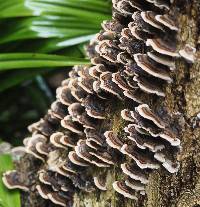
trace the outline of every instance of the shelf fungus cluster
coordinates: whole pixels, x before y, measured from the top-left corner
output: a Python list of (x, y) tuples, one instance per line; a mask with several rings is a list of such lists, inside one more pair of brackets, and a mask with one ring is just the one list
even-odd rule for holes
[[(145, 187), (148, 183), (149, 174), (154, 170), (162, 168), (171, 173), (178, 172), (179, 165), (175, 158), (180, 146), (180, 142), (175, 131), (171, 127), (167, 120), (162, 120), (161, 115), (155, 111), (152, 104), (159, 99), (164, 99), (166, 85), (173, 81), (173, 72), (175, 68), (175, 60), (179, 55), (176, 48), (176, 35), (178, 28), (170, 9), (171, 4), (170, 0), (113, 0), (113, 19), (102, 22), (102, 29), (88, 47), (87, 51), (91, 61), (91, 66), (76, 66), (69, 72), (69, 76), (57, 90), (56, 100), (52, 105), (45, 117), (28, 128), (32, 135), (24, 140), (25, 151), (43, 162), (38, 170), (36, 179), (32, 187), (28, 185), (21, 178), (20, 171), (12, 171), (4, 173), (3, 180), (7, 188), (19, 188), (26, 191), (35, 190), (42, 198), (47, 199), (60, 206), (72, 206), (74, 193), (80, 191), (91, 192), (97, 189), (105, 191), (110, 187), (103, 173), (114, 166), (121, 171), (120, 179), (113, 182), (111, 187), (125, 197), (136, 200), (141, 196), (145, 196)], [(122, 131), (114, 129), (112, 125), (112, 110), (118, 101), (123, 107), (119, 110), (114, 110), (126, 125)]]

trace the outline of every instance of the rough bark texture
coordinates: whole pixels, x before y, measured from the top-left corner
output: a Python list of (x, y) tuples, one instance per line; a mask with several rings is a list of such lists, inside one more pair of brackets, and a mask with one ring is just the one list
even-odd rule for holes
[[(197, 61), (193, 64), (189, 64), (179, 58), (176, 62), (176, 70), (174, 73), (174, 80), (173, 84), (169, 85), (167, 89), (167, 94), (165, 98), (152, 103), (151, 107), (155, 110), (159, 112), (160, 108), (166, 109), (173, 119), (172, 127), (178, 132), (182, 145), (178, 158), (181, 164), (179, 172), (175, 174), (170, 174), (162, 169), (151, 174), (149, 183), (146, 189), (147, 195), (137, 202), (126, 199), (113, 191), (111, 183), (121, 176), (121, 170), (114, 168), (108, 172), (107, 176), (109, 184), (109, 189), (105, 192), (98, 192), (86, 194), (77, 194), (75, 197), (74, 207), (135, 207), (139, 206), (158, 207), (196, 207), (200, 206), (200, 129), (197, 122), (195, 125), (195, 118), (200, 110), (200, 92), (199, 88), (200, 84), (200, 57), (200, 35), (200, 0), (178, 0), (173, 3), (172, 11), (177, 17), (179, 24), (178, 47), (182, 48), (188, 43), (197, 49)], [(110, 121), (113, 123), (113, 128), (116, 132), (123, 126), (123, 122), (119, 116), (121, 108), (119, 105), (112, 116)]]

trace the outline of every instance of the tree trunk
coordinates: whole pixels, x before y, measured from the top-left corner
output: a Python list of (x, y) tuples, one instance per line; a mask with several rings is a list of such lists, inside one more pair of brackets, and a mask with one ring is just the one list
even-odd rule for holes
[[(114, 192), (112, 185), (113, 181), (118, 180), (122, 173), (120, 169), (113, 169), (108, 172), (107, 177), (109, 189), (105, 192), (85, 193), (78, 193), (75, 197), (74, 207), (129, 207), (143, 206), (152, 207), (196, 207), (200, 206), (200, 130), (197, 117), (196, 117), (200, 109), (200, 100), (199, 96), (200, 76), (200, 53), (199, 49), (200, 47), (200, 0), (176, 0), (173, 5), (171, 11), (177, 16), (179, 28), (178, 41), (178, 49), (182, 48), (187, 44), (189, 44), (197, 49), (196, 57), (197, 58), (193, 65), (182, 59), (177, 59), (176, 64), (176, 70), (174, 73), (174, 82), (168, 86), (167, 93), (165, 98), (157, 101), (150, 106), (155, 110), (159, 110), (160, 107), (164, 107), (175, 121), (171, 125), (177, 129), (181, 142), (181, 149), (178, 158), (181, 164), (180, 169), (177, 174), (171, 174), (162, 169), (154, 172), (150, 175), (150, 181), (146, 189), (146, 196), (141, 199), (137, 202), (127, 199)], [(121, 128), (120, 124), (124, 124), (119, 116), (121, 108), (118, 108), (112, 118), (113, 124), (113, 129)]]

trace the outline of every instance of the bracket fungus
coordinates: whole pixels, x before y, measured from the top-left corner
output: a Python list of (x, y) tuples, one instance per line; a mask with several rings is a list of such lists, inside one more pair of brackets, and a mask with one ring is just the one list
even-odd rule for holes
[[(151, 100), (157, 100), (164, 97), (166, 85), (172, 83), (172, 74), (175, 69), (175, 59), (180, 57), (176, 47), (176, 34), (178, 30), (177, 23), (169, 12), (171, 4), (169, 0), (113, 0), (113, 19), (102, 22), (102, 29), (88, 47), (87, 53), (92, 62), (90, 66), (74, 66), (68, 77), (57, 90), (57, 99), (52, 105), (46, 116), (38, 122), (28, 127), (32, 137), (24, 139), (25, 149), (36, 158), (43, 161), (42, 173), (38, 172), (39, 176), (35, 188), (41, 197), (61, 206), (69, 206), (73, 201), (74, 193), (80, 191), (91, 192), (97, 189), (104, 191), (110, 188), (100, 174), (93, 175), (93, 170), (100, 168), (106, 170), (114, 167), (122, 172), (123, 178), (115, 181), (112, 185), (115, 190), (127, 198), (136, 200), (141, 196), (145, 196), (145, 187), (149, 182), (148, 177), (151, 172), (159, 168), (165, 169), (171, 173), (177, 173), (179, 166), (175, 155), (180, 147), (180, 139), (170, 124), (155, 111)], [(23, 190), (31, 190), (17, 178), (18, 172), (5, 172), (3, 180), (7, 188), (19, 188)], [(110, 124), (111, 113), (117, 102), (124, 106), (124, 110), (118, 110), (118, 116), (122, 118), (126, 126), (118, 131), (113, 131), (112, 120)], [(65, 183), (70, 183), (70, 191), (67, 185), (59, 185), (58, 175)], [(122, 155), (124, 163), (114, 160), (118, 155)], [(185, 58), (193, 61), (191, 54)], [(180, 51), (181, 56), (186, 56), (186, 52)], [(47, 174), (48, 178), (43, 176)]]

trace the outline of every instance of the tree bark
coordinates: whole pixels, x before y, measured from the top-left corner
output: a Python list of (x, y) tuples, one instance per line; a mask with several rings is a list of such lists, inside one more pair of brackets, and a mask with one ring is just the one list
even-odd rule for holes
[[(193, 65), (180, 58), (176, 60), (176, 71), (174, 71), (173, 83), (168, 86), (166, 90), (166, 97), (151, 104), (151, 108), (157, 111), (161, 108), (164, 108), (170, 115), (174, 121), (170, 123), (177, 131), (181, 140), (181, 149), (178, 155), (178, 159), (180, 162), (180, 168), (179, 172), (175, 174), (171, 174), (162, 169), (154, 172), (150, 175), (150, 181), (146, 189), (146, 194), (145, 198), (143, 197), (137, 202), (124, 198), (114, 191), (112, 187), (112, 183), (120, 178), (122, 173), (120, 169), (116, 168), (109, 170), (107, 174), (108, 186), (109, 189), (105, 192), (85, 193), (79, 193), (75, 195), (74, 207), (139, 207), (143, 206), (150, 207), (196, 207), (200, 206), (200, 126), (196, 117), (200, 110), (200, 92), (199, 88), (200, 84), (200, 57), (200, 35), (200, 0), (176, 0), (173, 4), (171, 11), (177, 18), (179, 27), (178, 40), (178, 49), (182, 48), (187, 44), (189, 44), (197, 49), (196, 57), (197, 58)], [(111, 121), (113, 122), (113, 129), (116, 131), (123, 126), (124, 123), (118, 114), (120, 114), (121, 107), (119, 107), (111, 117)]]

